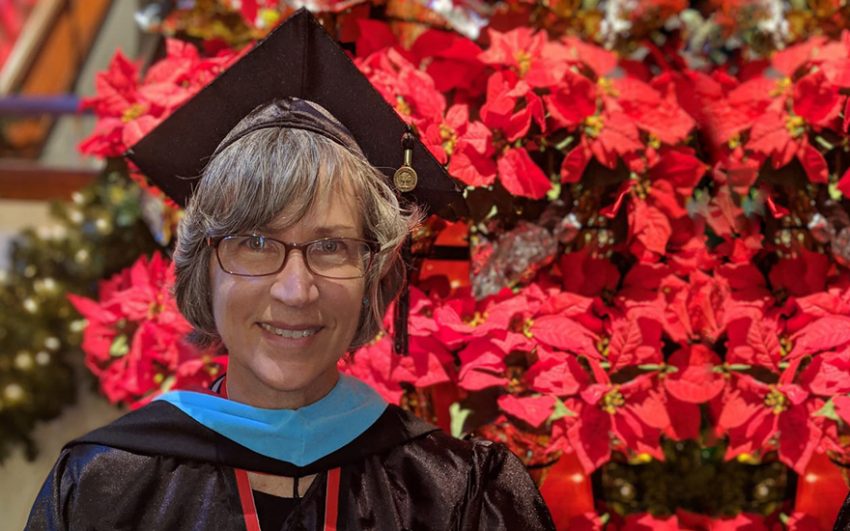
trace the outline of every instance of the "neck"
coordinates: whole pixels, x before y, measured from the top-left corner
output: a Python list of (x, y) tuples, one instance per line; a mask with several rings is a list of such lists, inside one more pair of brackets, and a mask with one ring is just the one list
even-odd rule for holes
[(239, 378), (239, 372), (228, 372), (225, 382), (226, 397), (231, 400), (264, 409), (298, 409), (314, 403), (327, 396), (337, 383), (339, 379), (339, 373), (334, 371), (305, 389), (285, 390), (266, 388), (260, 388), (255, 385), (251, 385)]

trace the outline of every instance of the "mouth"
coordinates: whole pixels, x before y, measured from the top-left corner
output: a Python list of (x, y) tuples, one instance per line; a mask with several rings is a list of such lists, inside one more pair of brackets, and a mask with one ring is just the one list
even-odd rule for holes
[(314, 335), (320, 331), (321, 327), (298, 328), (298, 329), (283, 328), (277, 327), (265, 322), (260, 322), (259, 325), (263, 330), (280, 337), (291, 339), (300, 339), (309, 337)]

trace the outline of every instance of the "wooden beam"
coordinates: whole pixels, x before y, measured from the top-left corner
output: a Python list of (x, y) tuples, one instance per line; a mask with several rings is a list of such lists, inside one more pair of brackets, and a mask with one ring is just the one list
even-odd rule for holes
[[(68, 93), (72, 86), (93, 44), (113, 0), (45, 0), (50, 4), (60, 4), (60, 8), (55, 14), (51, 25), (34, 26), (33, 31), (46, 31), (42, 44), (32, 59), (25, 74), (18, 74), (17, 83), (3, 88), (15, 93), (30, 95), (52, 95)], [(20, 156), (32, 157), (38, 155), (54, 120), (50, 116), (12, 121), (4, 127), (5, 139), (12, 147), (20, 149)], [(26, 36), (22, 34), (21, 39), (38, 41), (37, 36)], [(52, 12), (42, 16), (46, 19)]]
[(100, 172), (96, 170), (90, 170), (74, 168), (65, 168), (45, 167), (33, 162), (23, 161), (1, 161), (0, 166), (0, 199), (27, 200), (42, 200), (69, 199), (74, 192), (94, 182)]
[(50, 27), (54, 22), (65, 2), (64, 0), (41, 0), (35, 4), (32, 11), (27, 18), (19, 36), (5, 64), (0, 72), (0, 94), (11, 94), (15, 88), (21, 84), (44, 39), (48, 36)]

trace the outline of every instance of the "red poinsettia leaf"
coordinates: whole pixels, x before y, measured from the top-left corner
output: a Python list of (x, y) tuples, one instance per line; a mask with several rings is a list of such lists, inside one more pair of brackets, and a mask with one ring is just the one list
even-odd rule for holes
[(667, 243), (672, 233), (672, 229), (669, 220), (662, 212), (643, 201), (632, 201), (629, 205), (629, 233), (648, 250), (659, 255), (665, 254)]
[(832, 265), (829, 257), (823, 254), (801, 249), (797, 257), (780, 260), (771, 270), (768, 276), (774, 288), (783, 288), (793, 295), (801, 296), (816, 292), (823, 291), (826, 282), (827, 274)]
[(500, 181), (507, 191), (516, 196), (537, 199), (543, 198), (552, 186), (551, 182), (539, 167), (530, 157), (525, 148), (508, 148), (499, 159), (497, 164)]
[[(685, 201), (680, 196), (672, 183), (666, 180), (661, 179), (653, 182), (650, 188), (647, 202), (660, 211), (671, 221), (681, 219), (689, 215), (685, 205)], [(690, 196), (689, 192), (683, 196)]]
[(837, 414), (845, 423), (850, 424), (850, 396), (846, 395), (840, 395), (832, 398), (835, 410)]
[(793, 107), (794, 113), (803, 118), (810, 123), (818, 123), (832, 116), (837, 116), (841, 98), (837, 86), (828, 81), (822, 71), (816, 71), (799, 79), (794, 86)]
[(363, 347), (348, 357), (344, 358), (340, 368), (344, 373), (349, 374), (367, 383), (374, 389), (386, 400), (391, 403), (398, 404), (403, 394), (403, 390), (397, 381), (392, 379), (391, 374), (399, 357), (392, 354), (390, 338), (386, 336), (380, 340)]
[(596, 347), (596, 338), (592, 333), (572, 319), (559, 315), (546, 315), (535, 319), (531, 328), (532, 337), (549, 346), (559, 350), (572, 352), (581, 355), (598, 358), (600, 355)]
[(458, 149), (452, 156), (449, 162), (448, 170), (451, 175), (468, 186), (479, 187), (483, 187), (492, 185), (496, 178), (497, 166), (490, 157), (479, 154), (472, 150), (462, 149)]
[(412, 337), (409, 344), (409, 354), (400, 358), (392, 372), (392, 380), (399, 382), (408, 382), (420, 388), (451, 381), (444, 366), (454, 362), (453, 357), (442, 344), (431, 336), (424, 337)]
[[(748, 149), (761, 153), (766, 156), (770, 156), (776, 153), (786, 153), (788, 144), (793, 142), (786, 125), (786, 114), (771, 110), (764, 113), (754, 122), (750, 133), (750, 139), (747, 145)], [(781, 163), (776, 163), (777, 166), (785, 165)]]
[(568, 56), (571, 60), (583, 63), (589, 67), (595, 72), (597, 76), (606, 76), (617, 66), (618, 60), (617, 55), (610, 51), (603, 48), (574, 37), (564, 37), (562, 41), (566, 47)]
[(748, 400), (749, 397), (745, 395), (738, 389), (734, 389), (724, 394), (723, 399), (723, 407), (717, 421), (717, 427), (720, 432), (745, 425), (753, 418), (759, 414), (766, 413), (763, 403)]
[(73, 294), (68, 294), (67, 298), (82, 316), (89, 321), (89, 324), (98, 323), (113, 324), (118, 321), (120, 317), (105, 308), (96, 301)]
[(800, 151), (797, 156), (803, 167), (810, 182), (824, 184), (828, 182), (829, 171), (826, 161), (820, 151), (807, 142), (803, 142)]
[(660, 158), (658, 163), (649, 169), (649, 176), (653, 179), (663, 179), (669, 181), (675, 186), (678, 193), (687, 196), (691, 194), (693, 188), (699, 181), (707, 169), (706, 165), (695, 156), (694, 151), (690, 148), (684, 147), (670, 148), (665, 146), (660, 151)]
[(846, 58), (847, 53), (846, 48), (841, 56), (831, 60), (825, 61), (819, 65), (826, 78), (833, 84), (840, 88), (850, 88), (850, 59)]
[(571, 253), (564, 253), (558, 263), (563, 281), (563, 286), (566, 291), (586, 296), (593, 296), (600, 295), (605, 289), (613, 291), (616, 287), (620, 277), (618, 268), (608, 260), (603, 258), (593, 258), (588, 247), (577, 252)]
[(836, 316), (823, 317), (806, 326), (792, 336), (793, 346), (789, 357), (795, 358), (818, 353), (818, 352), (838, 349), (850, 343), (850, 316)]
[(820, 441), (822, 434), (821, 430), (813, 423), (805, 407), (801, 406), (794, 406), (780, 414), (778, 422), (779, 438), (779, 459), (791, 467), (799, 474), (804, 474), (813, 453)]
[(664, 430), (666, 435), (676, 440), (698, 439), (700, 431), (701, 417), (699, 406), (691, 401), (683, 401), (678, 399), (673, 396), (668, 396), (666, 405), (668, 415), (670, 419), (670, 424), (668, 428)]
[(554, 409), (555, 403), (555, 398), (550, 395), (546, 395), (519, 397), (510, 394), (506, 394), (499, 397), (497, 401), (498, 405), (503, 411), (516, 418), (526, 422), (536, 428), (541, 426), (551, 415)]
[(460, 136), (459, 143), (470, 146), (477, 154), (486, 155), (489, 153), (492, 146), (492, 132), (483, 123), (476, 121), (472, 121), (467, 123), (466, 131)]
[(850, 393), (850, 379), (848, 375), (850, 371), (850, 350), (845, 349), (841, 352), (835, 353), (826, 353), (815, 357), (804, 370), (800, 377), (800, 381), (813, 393), (824, 396)]
[(611, 454), (609, 435), (611, 428), (611, 415), (597, 407), (586, 404), (579, 410), (578, 421), (568, 429), (568, 438), (572, 447), (575, 451), (585, 473), (589, 474), (598, 467), (607, 462)]
[(661, 361), (660, 342), (662, 327), (662, 323), (652, 319), (637, 316), (632, 314), (619, 319), (612, 319), (612, 331), (608, 348), (608, 359), (611, 364), (610, 369), (612, 373), (626, 366), (650, 363), (657, 363)]
[(506, 368), (504, 361), (504, 352), (499, 349), (491, 342), (485, 339), (479, 339), (473, 341), (459, 353), (461, 365), (458, 377), (458, 386), (471, 391), (475, 391), (490, 387), (507, 385), (507, 380), (504, 375)]
[(575, 318), (586, 313), (590, 310), (594, 303), (592, 298), (584, 296), (568, 291), (558, 291), (547, 294), (545, 299), (538, 310), (538, 317), (545, 315), (560, 314), (566, 317)]
[(481, 52), (480, 47), (473, 41), (468, 38), (453, 32), (430, 29), (421, 34), (412, 45), (410, 51), (415, 57), (438, 57), (460, 61), (467, 63), (480, 63), (478, 57)]
[(664, 143), (675, 144), (685, 139), (688, 134), (695, 124), (693, 120), (678, 104), (674, 99), (664, 97), (650, 85), (634, 78), (625, 77), (614, 80), (614, 86), (619, 93), (617, 101), (625, 114), (631, 117), (635, 122), (637, 126), (651, 133)]
[(581, 75), (568, 72), (564, 80), (551, 94), (544, 97), (545, 105), (556, 126), (571, 129), (580, 126), (586, 117), (593, 115), (596, 111), (596, 87), (589, 79)]
[(755, 313), (747, 317), (733, 318), (730, 314), (726, 327), (729, 338), (729, 362), (774, 368), (778, 367), (783, 355), (778, 336), (778, 331), (774, 322), (759, 316)]
[(580, 389), (588, 383), (588, 377), (574, 356), (562, 353), (550, 351), (539, 345), (537, 350), (539, 359), (529, 369), (526, 374), (526, 378), (530, 383), (531, 389), (543, 393), (547, 393), (562, 397), (578, 393)]
[(590, 150), (583, 140), (582, 142), (568, 153), (564, 159), (561, 166), (560, 173), (562, 183), (576, 183), (580, 181), (588, 164), (591, 160), (592, 154)]
[(782, 74), (787, 77), (792, 77), (799, 67), (811, 59), (814, 51), (820, 48), (825, 43), (826, 38), (822, 36), (813, 36), (798, 44), (787, 47), (786, 49), (775, 52), (771, 57), (771, 66)]
[(387, 23), (373, 19), (363, 18), (357, 18), (357, 23), (359, 35), (356, 41), (356, 54), (360, 57), (365, 57), (371, 54), (396, 45), (398, 41), (389, 25)]
[(727, 384), (722, 375), (713, 370), (721, 362), (717, 355), (703, 345), (696, 344), (686, 348), (681, 349), (670, 357), (669, 363), (678, 369), (675, 373), (667, 376), (664, 381), (664, 386), (668, 393), (680, 401), (696, 404), (710, 401), (721, 393)]
[[(605, 153), (616, 154), (623, 156), (643, 151), (643, 145), (640, 139), (640, 133), (632, 118), (620, 111), (607, 108), (602, 117), (603, 126), (596, 140), (592, 145), (600, 144)], [(616, 166), (616, 160), (612, 161), (597, 157), (598, 161), (612, 168)]]

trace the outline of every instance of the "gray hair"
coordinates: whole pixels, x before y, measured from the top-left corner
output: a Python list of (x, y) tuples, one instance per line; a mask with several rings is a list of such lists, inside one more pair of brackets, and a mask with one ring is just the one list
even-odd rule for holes
[[(204, 348), (221, 342), (213, 317), (209, 265), (214, 252), (207, 239), (248, 232), (268, 225), (283, 215), (283, 227), (295, 224), (330, 193), (341, 190), (354, 195), (355, 204), (361, 215), (365, 238), (379, 242), (381, 249), (366, 279), (365, 292), (369, 302), (368, 308), (361, 310), (360, 322), (350, 349), (368, 343), (382, 328), (383, 316), (389, 303), (398, 295), (405, 278), (405, 269), (399, 250), (413, 226), (421, 220), (421, 213), (415, 208), (403, 210), (384, 176), (362, 157), (321, 135), (305, 130), (286, 128), (265, 128), (246, 134), (215, 155), (206, 167), (181, 220), (174, 257), (176, 269), (175, 295), (179, 309), (195, 329), (189, 339)], [(227, 135), (243, 129), (249, 115)]]

